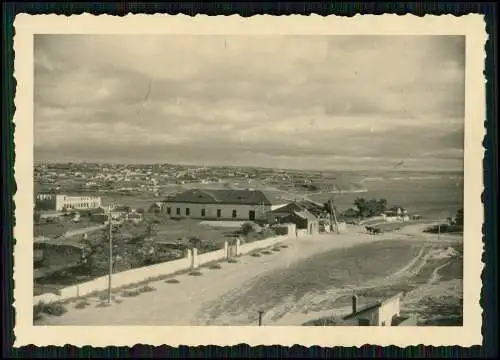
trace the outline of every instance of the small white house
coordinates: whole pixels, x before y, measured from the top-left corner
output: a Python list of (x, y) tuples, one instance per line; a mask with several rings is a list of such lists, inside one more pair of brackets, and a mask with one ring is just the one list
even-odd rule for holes
[(407, 214), (407, 210), (401, 207), (397, 206), (393, 207), (392, 207), (383, 213), (382, 216), (383, 217), (385, 221), (390, 222), (407, 221), (411, 220)]
[(399, 293), (385, 300), (364, 307), (358, 310), (357, 302), (358, 300), (356, 296), (353, 296), (352, 301), (352, 312), (343, 318), (344, 323), (345, 325), (362, 326), (390, 326), (393, 324), (393, 320), (400, 316), (400, 300), (403, 294)]

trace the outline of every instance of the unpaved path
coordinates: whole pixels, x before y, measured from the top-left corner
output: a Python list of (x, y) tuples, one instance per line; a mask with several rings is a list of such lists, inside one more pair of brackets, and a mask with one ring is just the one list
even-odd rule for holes
[[(436, 249), (434, 245), (439, 244), (439, 248), (449, 245), (448, 241), (457, 242), (457, 238), (451, 238), (444, 241), (442, 237), (438, 241), (434, 236), (421, 233), (422, 225), (417, 225), (408, 228), (398, 236), (391, 236), (395, 238), (416, 241), (420, 247), (419, 253), (398, 270), (388, 276), (371, 279), (357, 286), (346, 285), (338, 288), (333, 287), (322, 290), (313, 290), (298, 298), (294, 297), (293, 289), (290, 289), (290, 293), (281, 297), (278, 303), (272, 302), (265, 294), (257, 295), (263, 290), (253, 287), (254, 283), (250, 283), (245, 287), (241, 287), (226, 294), (215, 302), (207, 305), (199, 312), (198, 316), (204, 324), (213, 325), (252, 325), (257, 322), (258, 310), (264, 310), (263, 321), (265, 325), (299, 325), (307, 321), (333, 315), (344, 315), (351, 311), (350, 306), (342, 305), (343, 300), (354, 292), (365, 292), (369, 290), (398, 292), (397, 288), (402, 285), (407, 284), (409, 279), (418, 274), (428, 263), (431, 257), (442, 251)], [(417, 289), (422, 290), (432, 285), (436, 289), (435, 283), (439, 280), (438, 271), (450, 263), (448, 262), (435, 268), (426, 284)], [(338, 300), (342, 302), (338, 305), (334, 305)], [(270, 285), (268, 291), (273, 291)], [(267, 302), (262, 297), (268, 298)], [(297, 274), (289, 276), (293, 278)]]
[(287, 241), (288, 248), (282, 248), (280, 252), (272, 252), (268, 255), (257, 257), (246, 255), (238, 259), (238, 263), (222, 263), (222, 269), (217, 270), (205, 268), (201, 269), (203, 276), (180, 275), (176, 278), (181, 282), (177, 284), (170, 284), (162, 281), (150, 283), (157, 291), (142, 294), (136, 297), (122, 298), (123, 302), (107, 307), (99, 308), (93, 305), (83, 309), (76, 309), (73, 304), (67, 305), (68, 312), (60, 317), (47, 317), (39, 325), (202, 325), (208, 322), (199, 315), (207, 305), (221, 298), (231, 290), (245, 288), (245, 283), (276, 269), (285, 268), (298, 261), (326, 251), (343, 248), (359, 244), (398, 238), (406, 239), (410, 241), (414, 238), (410, 235), (420, 232), (422, 225), (417, 226), (411, 225), (399, 237), (395, 234), (386, 234), (375, 236), (371, 236), (364, 233), (361, 227), (350, 227), (348, 233), (339, 235), (335, 234), (325, 234), (304, 238), (295, 238)]

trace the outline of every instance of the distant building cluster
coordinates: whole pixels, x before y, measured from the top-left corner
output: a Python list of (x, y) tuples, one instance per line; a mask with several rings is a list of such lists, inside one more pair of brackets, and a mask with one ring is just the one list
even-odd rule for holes
[(46, 210), (61, 211), (67, 209), (93, 209), (101, 207), (101, 198), (96, 196), (72, 196), (60, 194), (37, 194), (35, 206), (37, 209)]

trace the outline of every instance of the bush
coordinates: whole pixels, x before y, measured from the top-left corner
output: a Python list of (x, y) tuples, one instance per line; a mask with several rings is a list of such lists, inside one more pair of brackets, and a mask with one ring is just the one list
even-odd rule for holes
[(91, 304), (86, 300), (83, 300), (79, 302), (75, 305), (76, 310), (77, 309), (82, 309), (86, 307)]
[(213, 264), (209, 266), (209, 269), (220, 269), (223, 267), (219, 264)]
[(240, 234), (244, 236), (248, 236), (253, 233), (255, 232), (254, 224), (249, 222), (247, 222), (243, 224), (242, 225), (239, 232), (240, 232)]
[(282, 250), (278, 247), (276, 247), (271, 250), (277, 252), (281, 251)]
[(281, 248), (288, 248), (288, 245), (280, 245)]
[(134, 297), (140, 295), (140, 292), (137, 290), (126, 290), (122, 292), (121, 296), (124, 297)]
[(42, 316), (42, 314), (45, 314), (53, 316), (60, 316), (67, 312), (67, 309), (62, 304), (58, 303), (51, 303), (47, 304), (43, 302), (39, 302), (38, 304), (34, 305), (33, 310), (34, 318), (35, 320), (39, 320)]
[(167, 283), (172, 284), (176, 284), (180, 282), (179, 280), (172, 278), (173, 279), (168, 279), (164, 282)]
[(138, 289), (139, 292), (141, 293), (152, 292), (156, 291), (156, 288), (155, 288), (151, 286), (148, 285), (144, 286)]
[(259, 252), (258, 254), (256, 251), (256, 253), (252, 253), (251, 256), (256, 257), (260, 257), (261, 256)]
[(229, 263), (235, 263), (239, 262), (235, 259), (231, 258), (226, 261)]
[(191, 276), (197, 276), (204, 275), (199, 271), (195, 270), (193, 271), (192, 271), (188, 274)]
[[(107, 293), (103, 293), (105, 294), (101, 294), (99, 297), (99, 300), (102, 301), (107, 301), (108, 299), (108, 295)], [(111, 296), (111, 300), (114, 300), (115, 296)]]
[(267, 255), (271, 254), (271, 251), (266, 250), (261, 252), (263, 253), (261, 254), (266, 254)]

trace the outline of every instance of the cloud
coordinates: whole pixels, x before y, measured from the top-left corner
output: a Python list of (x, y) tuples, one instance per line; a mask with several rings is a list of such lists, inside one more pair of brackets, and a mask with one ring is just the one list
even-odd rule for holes
[(451, 164), (458, 150), (463, 149), (465, 43), (463, 37), (434, 36), (256, 36), (58, 35), (36, 35), (35, 40), (35, 157), (42, 158), (63, 156), (83, 160), (98, 157), (102, 160), (129, 159), (136, 161), (192, 162), (249, 164), (265, 166), (271, 164), (310, 165), (311, 158), (333, 167), (345, 160), (371, 157), (370, 161), (401, 158), (427, 159), (431, 152)]

